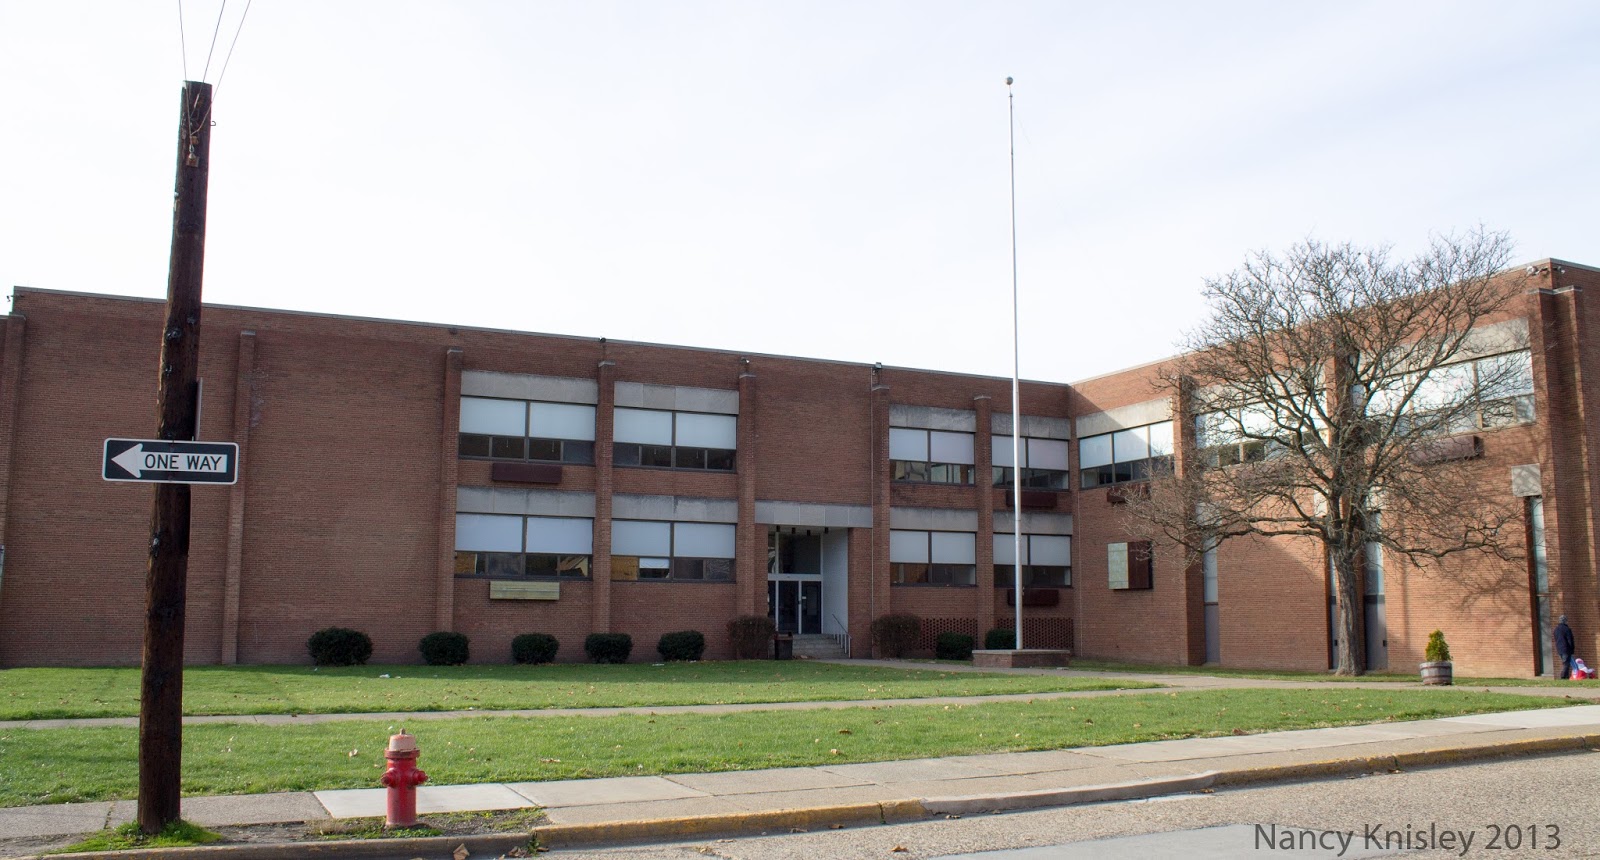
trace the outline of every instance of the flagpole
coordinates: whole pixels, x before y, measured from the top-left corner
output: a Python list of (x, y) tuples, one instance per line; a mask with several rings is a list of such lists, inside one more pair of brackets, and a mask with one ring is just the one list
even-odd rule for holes
[(1015, 650), (1023, 650), (1022, 526), (1020, 432), (1020, 340), (1017, 250), (1014, 123), (1014, 102), (1012, 91), (1013, 78), (1009, 76), (1005, 80), (1008, 90), (1008, 124), (1010, 163), (1011, 244), (1013, 294), (1013, 331), (1012, 428), (1013, 509), (1015, 636), (1014, 645)]

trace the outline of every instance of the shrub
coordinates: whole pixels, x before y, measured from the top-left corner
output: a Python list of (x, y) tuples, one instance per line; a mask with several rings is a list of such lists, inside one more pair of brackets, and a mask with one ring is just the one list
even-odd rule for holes
[(773, 620), (767, 616), (755, 615), (747, 615), (738, 617), (729, 622), (727, 626), (735, 659), (760, 659), (771, 655), (772, 639), (776, 629)]
[(971, 660), (974, 647), (974, 639), (971, 635), (955, 632), (945, 632), (939, 634), (936, 639), (935, 655), (938, 659), (949, 660)]
[(593, 633), (585, 637), (584, 650), (593, 663), (604, 663), (617, 664), (626, 663), (631, 652), (632, 642), (630, 635), (619, 633)]
[(985, 650), (1012, 650), (1015, 646), (1015, 630), (1011, 628), (996, 628), (988, 631), (985, 636), (984, 643)]
[(1447, 662), (1451, 661), (1450, 651), (1441, 630), (1435, 630), (1430, 635), (1425, 648), (1425, 662)]
[(705, 637), (700, 631), (687, 630), (663, 634), (658, 642), (657, 650), (665, 661), (699, 661), (705, 649)]
[(425, 635), (419, 643), (419, 648), (426, 663), (430, 665), (458, 665), (466, 663), (469, 658), (469, 637), (462, 633), (441, 631)]
[(539, 664), (553, 662), (559, 648), (559, 642), (553, 635), (541, 633), (530, 633), (516, 636), (511, 642), (513, 661), (519, 664)]
[(920, 618), (913, 614), (889, 614), (877, 618), (870, 625), (872, 640), (882, 655), (892, 658), (902, 658), (915, 644), (920, 634), (921, 625)]
[(372, 643), (370, 637), (360, 631), (338, 627), (329, 627), (316, 632), (307, 640), (307, 648), (315, 664), (321, 666), (337, 666), (364, 665), (372, 654)]

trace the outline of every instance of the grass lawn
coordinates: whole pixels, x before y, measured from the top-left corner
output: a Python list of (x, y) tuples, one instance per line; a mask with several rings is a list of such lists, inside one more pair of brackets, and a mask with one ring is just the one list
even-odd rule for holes
[[(410, 665), (342, 667), (280, 666), (204, 666), (184, 670), (184, 708), (188, 715), (357, 713), (607, 707), (884, 699), (1141, 688), (1155, 685), (1120, 680), (942, 671), (934, 665), (924, 669), (896, 669), (798, 661), (719, 661), (691, 663), (600, 665), (588, 664), (425, 666)], [(126, 668), (24, 668), (0, 670), (0, 720), (138, 716), (140, 669)]]
[[(1165, 739), (1439, 717), (1491, 711), (1561, 706), (1563, 701), (1490, 692), (1332, 687), (1312, 690), (1246, 689), (959, 705), (865, 706), (840, 710), (742, 712), (718, 716), (693, 714), (460, 719), (414, 724), (431, 784), (540, 780), (770, 768), (1112, 744)], [(400, 726), (378, 720), (282, 727), (233, 724), (192, 725), (184, 730), (183, 792), (192, 796), (377, 786), (386, 738)], [(137, 730), (133, 728), (71, 728), (40, 730), (13, 729), (0, 733), (0, 806), (127, 798), (137, 791)]]
[[(1210, 666), (1183, 666), (1122, 663), (1101, 660), (1073, 659), (1071, 668), (1093, 671), (1150, 674), (1187, 674), (1272, 680), (1297, 681), (1372, 682), (1419, 683), (1419, 673), (1383, 671), (1356, 676), (1341, 676), (1325, 672), (1304, 672), (1226, 668)], [(1569, 685), (1575, 682), (1549, 678), (1500, 678), (1463, 676), (1458, 674), (1453, 677), (1456, 686), (1556, 687)]]

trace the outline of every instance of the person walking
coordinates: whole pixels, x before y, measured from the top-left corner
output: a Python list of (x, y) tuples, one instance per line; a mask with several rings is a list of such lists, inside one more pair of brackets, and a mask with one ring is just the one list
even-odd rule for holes
[(1572, 669), (1575, 646), (1574, 636), (1568, 624), (1566, 615), (1561, 615), (1556, 626), (1553, 631), (1553, 641), (1555, 653), (1560, 663), (1559, 678), (1564, 680), (1569, 679)]

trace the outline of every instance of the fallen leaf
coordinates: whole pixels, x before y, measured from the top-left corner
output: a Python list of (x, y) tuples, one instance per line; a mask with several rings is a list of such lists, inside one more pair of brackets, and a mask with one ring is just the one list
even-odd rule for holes
[(840, 729), (837, 734), (846, 735), (850, 735), (854, 733), (850, 730), (846, 729)]
[(467, 849), (464, 844), (461, 844), (456, 847), (453, 852), (453, 856), (454, 860), (467, 860), (470, 852)]
[(909, 852), (909, 849), (901, 845), (896, 845), (891, 849), (891, 853), (905, 853)]

